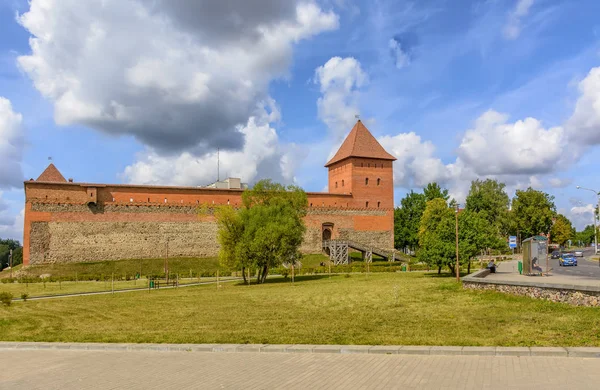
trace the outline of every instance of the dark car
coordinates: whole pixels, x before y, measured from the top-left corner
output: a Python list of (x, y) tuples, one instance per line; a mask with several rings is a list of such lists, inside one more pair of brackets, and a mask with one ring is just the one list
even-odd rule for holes
[(553, 259), (557, 259), (561, 257), (560, 251), (556, 250), (552, 252), (551, 257)]

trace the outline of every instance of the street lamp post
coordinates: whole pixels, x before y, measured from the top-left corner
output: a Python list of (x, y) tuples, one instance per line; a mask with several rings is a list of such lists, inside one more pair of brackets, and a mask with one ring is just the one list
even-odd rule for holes
[(460, 282), (460, 276), (459, 255), (459, 245), (458, 224), (458, 216), (459, 206), (457, 202), (455, 210), (455, 220), (456, 240), (456, 276), (457, 282)]
[[(594, 252), (597, 256), (598, 252), (598, 240), (596, 214), (595, 209), (593, 213), (594, 223), (594, 231), (595, 243)], [(597, 206), (600, 210), (600, 191), (597, 191), (592, 189), (586, 188), (579, 186), (575, 188), (590, 191), (596, 194), (597, 198)]]

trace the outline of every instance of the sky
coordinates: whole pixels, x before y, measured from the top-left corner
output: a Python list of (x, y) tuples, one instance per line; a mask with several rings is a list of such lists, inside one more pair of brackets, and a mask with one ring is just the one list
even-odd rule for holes
[(0, 236), (22, 240), (24, 199), (23, 180), (38, 177), (51, 160), (66, 177), (83, 182), (152, 184), (201, 186), (217, 179), (217, 150), (220, 162), (220, 177), (239, 177), (249, 184), (263, 178), (299, 185), (308, 191), (326, 191), (326, 163), (359, 117), (387, 150), (398, 158), (394, 165), (395, 201), (435, 180), (447, 188), (458, 201), (463, 203), (472, 180), (491, 178), (504, 182), (511, 198), (517, 189), (532, 187), (554, 195), (557, 208), (580, 229), (591, 222), (595, 195), (576, 186), (600, 190), (600, 20), (599, 0), (360, 0), (220, 0), (0, 0)]

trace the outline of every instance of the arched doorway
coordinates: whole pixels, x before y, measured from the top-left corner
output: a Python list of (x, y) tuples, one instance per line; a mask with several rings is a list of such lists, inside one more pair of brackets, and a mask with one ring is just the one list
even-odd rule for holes
[(327, 228), (324, 228), (322, 234), (322, 240), (325, 241), (331, 240), (332, 234), (331, 230), (328, 226)]

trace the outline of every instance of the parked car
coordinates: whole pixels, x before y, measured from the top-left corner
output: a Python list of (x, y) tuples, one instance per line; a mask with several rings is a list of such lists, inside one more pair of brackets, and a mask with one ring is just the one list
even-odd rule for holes
[(565, 253), (567, 254), (563, 254), (559, 260), (559, 266), (577, 266), (577, 260), (573, 254), (571, 253)]
[(551, 258), (554, 259), (559, 259), (560, 257), (560, 251), (556, 250), (551, 253)]
[(583, 257), (583, 251), (579, 250), (578, 250), (574, 252), (574, 256), (577, 257)]

